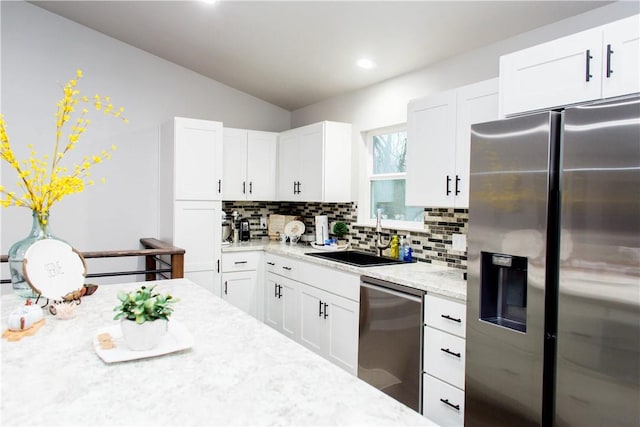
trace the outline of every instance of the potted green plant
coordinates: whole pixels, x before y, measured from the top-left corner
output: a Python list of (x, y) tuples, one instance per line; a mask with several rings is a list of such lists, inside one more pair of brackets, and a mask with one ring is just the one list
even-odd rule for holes
[(338, 239), (342, 239), (347, 234), (349, 230), (347, 224), (341, 221), (336, 221), (333, 227), (333, 233)]
[(155, 286), (149, 287), (143, 285), (139, 289), (129, 292), (119, 291), (117, 297), (121, 304), (113, 308), (118, 313), (114, 316), (114, 320), (121, 319), (121, 326), (124, 340), (129, 348), (137, 351), (150, 350), (159, 344), (167, 330), (168, 321), (173, 312), (173, 304), (179, 301), (169, 294), (161, 294), (154, 291)]

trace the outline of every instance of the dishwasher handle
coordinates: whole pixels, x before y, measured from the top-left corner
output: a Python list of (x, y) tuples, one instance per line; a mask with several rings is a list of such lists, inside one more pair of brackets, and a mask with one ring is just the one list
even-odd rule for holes
[(362, 281), (361, 283), (361, 287), (369, 288), (377, 291), (389, 294), (406, 299), (417, 302), (422, 303), (422, 298), (416, 295), (414, 295), (403, 292), (383, 286), (377, 285)]

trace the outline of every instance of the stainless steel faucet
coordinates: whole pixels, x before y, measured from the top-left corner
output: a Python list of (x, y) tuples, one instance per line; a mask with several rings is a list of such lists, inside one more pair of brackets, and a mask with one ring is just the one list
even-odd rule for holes
[(378, 208), (377, 210), (376, 223), (376, 235), (375, 246), (378, 250), (379, 256), (382, 256), (382, 252), (390, 246), (391, 240), (389, 237), (386, 242), (384, 242), (382, 236), (381, 215), (382, 209)]

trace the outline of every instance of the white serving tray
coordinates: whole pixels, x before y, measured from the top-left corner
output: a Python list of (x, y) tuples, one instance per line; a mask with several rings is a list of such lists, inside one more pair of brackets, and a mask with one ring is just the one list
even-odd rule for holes
[(310, 245), (315, 249), (326, 251), (339, 251), (349, 249), (351, 245), (348, 243), (343, 245), (331, 246), (319, 245), (314, 242), (311, 242)]
[[(142, 351), (134, 351), (129, 349), (124, 341), (119, 324), (104, 328), (98, 331), (94, 337), (93, 344), (95, 351), (102, 360), (107, 363), (113, 363), (154, 357), (171, 353), (187, 349), (193, 346), (193, 338), (185, 326), (174, 320), (169, 320), (167, 333), (160, 344), (156, 347), (150, 350)], [(107, 349), (102, 349), (97, 336), (103, 333), (111, 334), (112, 340), (115, 344), (115, 348)]]

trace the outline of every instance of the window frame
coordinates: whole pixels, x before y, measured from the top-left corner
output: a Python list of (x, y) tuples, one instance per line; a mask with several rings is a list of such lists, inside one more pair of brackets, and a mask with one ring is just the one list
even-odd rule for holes
[[(406, 122), (395, 125), (372, 129), (363, 132), (363, 136), (365, 148), (363, 159), (365, 173), (360, 176), (362, 176), (358, 201), (358, 225), (370, 227), (376, 227), (376, 222), (375, 218), (369, 218), (369, 214), (371, 210), (371, 183), (375, 181), (398, 179), (404, 179), (406, 183), (407, 172), (402, 172), (375, 174), (373, 173), (374, 155), (373, 142), (374, 136), (402, 131), (407, 132), (408, 127)], [(412, 231), (420, 232), (424, 230), (424, 219), (421, 221), (412, 221), (388, 219), (382, 219), (381, 224), (383, 228), (388, 229)]]

